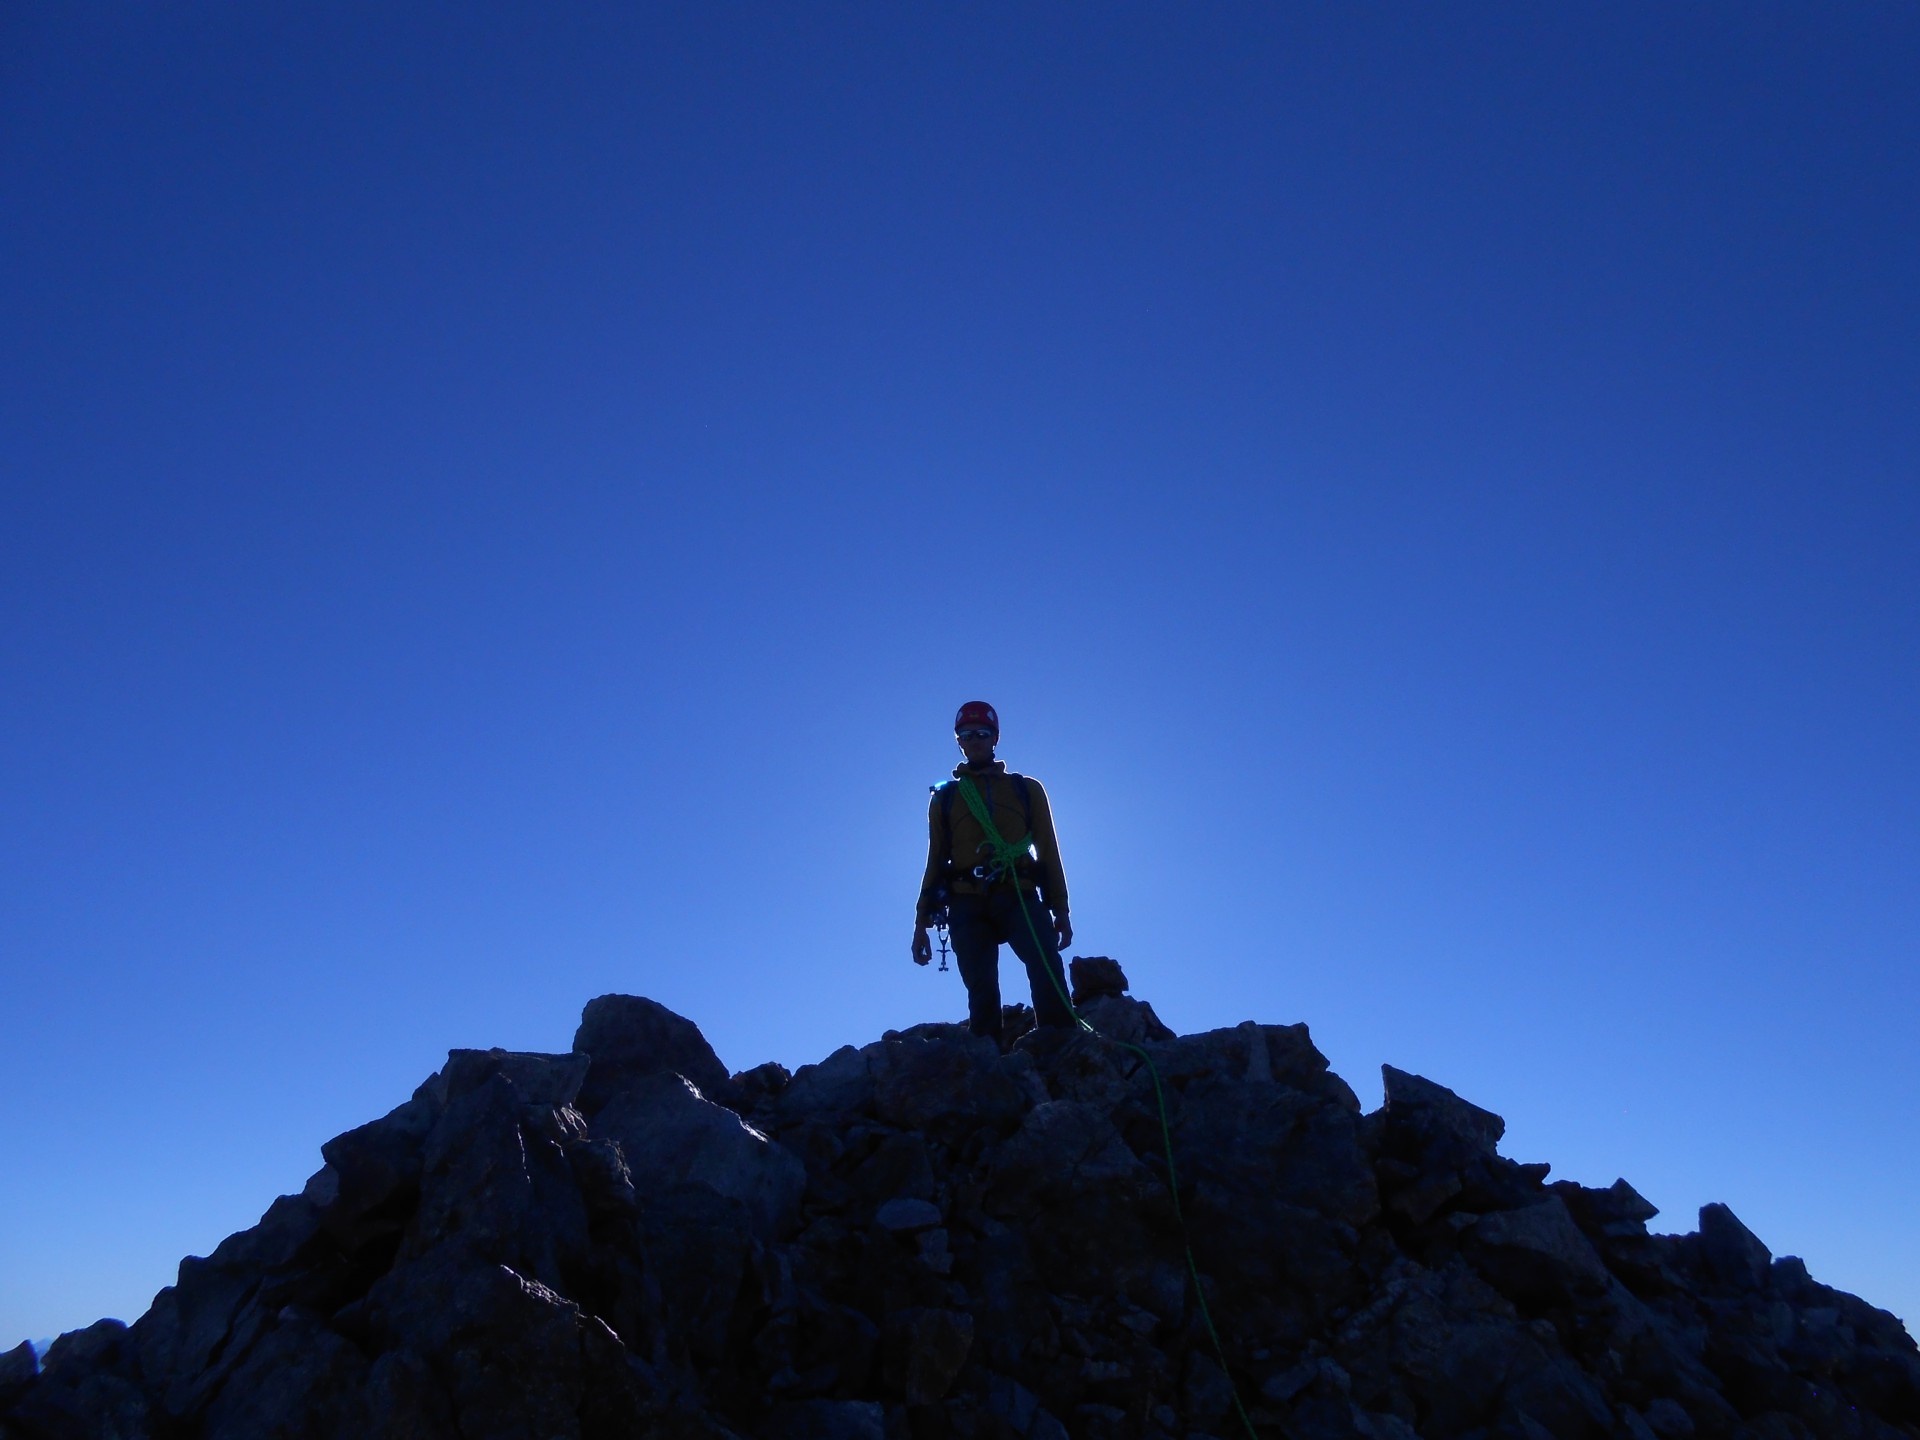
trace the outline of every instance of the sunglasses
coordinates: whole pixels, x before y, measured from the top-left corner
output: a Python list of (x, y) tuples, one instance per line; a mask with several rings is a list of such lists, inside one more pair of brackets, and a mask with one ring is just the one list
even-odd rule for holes
[(956, 738), (963, 740), (971, 739), (984, 740), (992, 740), (997, 739), (997, 732), (993, 730), (984, 728), (972, 728), (956, 731)]

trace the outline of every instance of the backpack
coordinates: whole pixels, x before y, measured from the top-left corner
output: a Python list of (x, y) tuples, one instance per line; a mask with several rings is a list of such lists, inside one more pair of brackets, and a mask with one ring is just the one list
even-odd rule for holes
[[(940, 797), (942, 823), (950, 840), (953, 807), (958, 791), (958, 780), (949, 780), (933, 788)], [(1025, 833), (1030, 837), (1032, 832), (1032, 813), (1031, 790), (1027, 777), (1016, 772), (1008, 772), (1008, 777), (1014, 784), (1020, 798)]]

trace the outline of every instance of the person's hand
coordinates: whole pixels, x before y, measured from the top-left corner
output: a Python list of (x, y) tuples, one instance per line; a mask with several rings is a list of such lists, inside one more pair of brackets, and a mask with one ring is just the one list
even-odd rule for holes
[(1073, 933), (1068, 915), (1063, 912), (1056, 916), (1054, 922), (1057, 935), (1057, 948), (1063, 951), (1071, 945)]
[(917, 965), (925, 966), (930, 963), (932, 952), (931, 943), (927, 927), (917, 925), (912, 942), (912, 958)]

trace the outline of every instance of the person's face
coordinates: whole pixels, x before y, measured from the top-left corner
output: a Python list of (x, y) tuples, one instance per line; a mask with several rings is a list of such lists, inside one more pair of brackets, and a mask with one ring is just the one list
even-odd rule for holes
[(996, 731), (979, 727), (971, 727), (956, 733), (956, 741), (969, 764), (979, 764), (991, 759), (997, 739)]

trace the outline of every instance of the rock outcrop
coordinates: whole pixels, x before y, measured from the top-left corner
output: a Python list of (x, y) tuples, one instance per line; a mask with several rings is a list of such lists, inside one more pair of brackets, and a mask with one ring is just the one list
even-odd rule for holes
[[(1028, 1031), (1006, 1052), (952, 1024), (919, 1025), (790, 1073), (773, 1063), (730, 1076), (692, 1023), (647, 1000), (607, 995), (590, 1003), (571, 1055), (461, 1050), (391, 1114), (327, 1142), (318, 1174), (180, 1276), (131, 1327), (112, 1320), (0, 1356), (0, 1440), (628, 1440), (1203, 1439), (1247, 1434), (1305, 1440), (1794, 1440), (1798, 1437), (1920, 1437), (1920, 1354), (1897, 1318), (1812, 1280), (1798, 1259), (1777, 1258), (1724, 1206), (1708, 1205), (1691, 1235), (1650, 1234), (1654, 1209), (1625, 1182), (1586, 1189), (1500, 1155), (1502, 1120), (1427, 1079), (1387, 1068), (1385, 1105), (1366, 1115), (1300, 1026), (1258, 1024), (1175, 1037), (1107, 961), (1076, 966), (1081, 1009), (1101, 1032), (1146, 1047), (1161, 1078), (1187, 1230), (1172, 1200), (1155, 1084), (1138, 1055), (1107, 1039)], [(1187, 1240), (1227, 1362), (1221, 1367), (1188, 1272)]]

